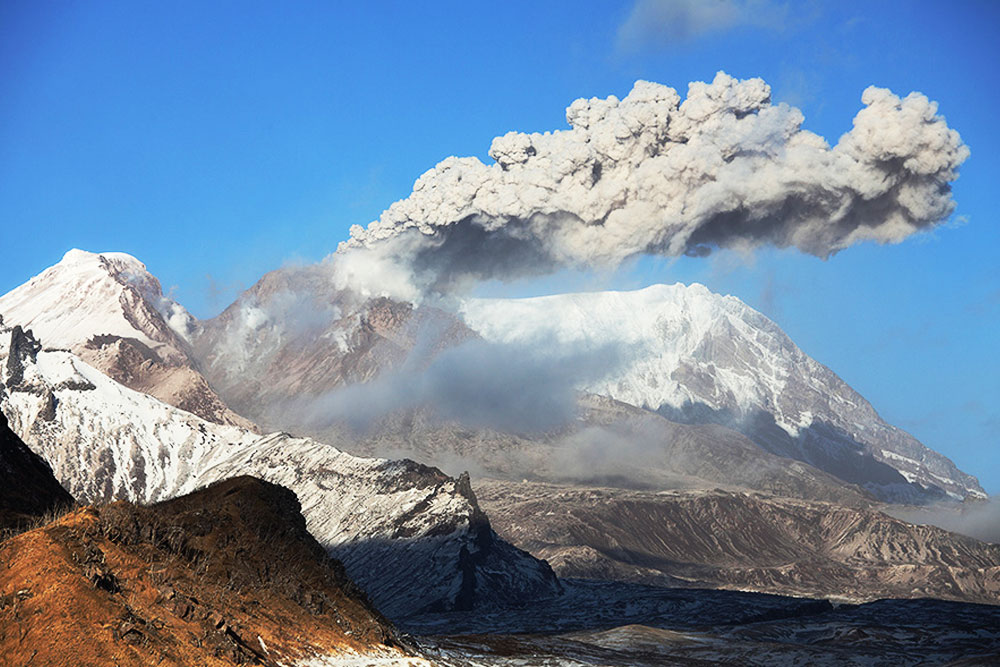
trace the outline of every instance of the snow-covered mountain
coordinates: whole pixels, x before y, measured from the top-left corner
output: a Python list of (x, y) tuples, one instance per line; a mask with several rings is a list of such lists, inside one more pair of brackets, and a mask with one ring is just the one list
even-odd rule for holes
[[(521, 299), (468, 299), (454, 313), (383, 299), (366, 299), (336, 286), (328, 267), (322, 264), (284, 269), (268, 274), (219, 317), (195, 325), (195, 349), (207, 376), (226, 401), (244, 416), (282, 428), (300, 431), (312, 428), (294, 415), (272, 409), (283, 401), (316, 395), (347, 384), (365, 382), (405, 365), (421, 365), (439, 351), (479, 336), (490, 342), (531, 347), (546, 345), (585, 352), (613, 348), (624, 363), (603, 378), (582, 383), (578, 389), (658, 412), (673, 421), (720, 424), (738, 430), (772, 454), (805, 462), (848, 483), (864, 487), (883, 500), (917, 502), (946, 495), (956, 498), (985, 496), (976, 479), (905, 432), (884, 422), (869, 403), (827, 368), (806, 355), (772, 321), (735, 298), (716, 295), (700, 285), (660, 285), (633, 292), (608, 292)], [(384, 437), (385, 452), (393, 449), (392, 437)]]
[[(49, 346), (66, 347), (119, 382), (216, 422), (252, 428), (246, 418), (272, 429), (317, 433), (297, 412), (282, 409), (286, 401), (309, 398), (349, 384), (370, 381), (389, 371), (426, 365), (440, 351), (479, 336), (493, 343), (587, 351), (614, 349), (619, 363), (602, 376), (581, 381), (577, 389), (657, 412), (670, 420), (695, 424), (719, 424), (739, 431), (771, 454), (804, 463), (888, 501), (919, 502), (947, 495), (957, 499), (984, 496), (976, 479), (905, 432), (886, 423), (866, 400), (827, 368), (804, 354), (776, 324), (733, 297), (716, 295), (700, 285), (660, 285), (633, 292), (604, 292), (521, 299), (468, 299), (453, 313), (386, 299), (364, 297), (338, 286), (327, 264), (285, 268), (266, 275), (217, 318), (198, 322), (162, 293), (159, 284), (136, 259), (118, 253), (94, 254), (71, 250), (61, 262), (0, 299), (0, 310), (9, 324), (32, 328)], [(373, 441), (343, 445), (377, 454), (409, 448), (396, 434), (386, 434), (381, 452), (368, 447)], [(322, 440), (333, 438), (335, 431), (322, 431)], [(471, 441), (497, 441), (491, 436)]]
[(201, 375), (189, 352), (189, 344), (195, 321), (182, 306), (163, 294), (159, 281), (136, 258), (124, 253), (92, 253), (76, 249), (68, 251), (61, 261), (0, 298), (0, 311), (8, 325), (30, 330), (49, 347), (68, 349), (87, 362), (123, 384), (217, 423), (253, 429), (253, 424), (230, 410)]
[(490, 342), (529, 344), (533, 341), (549, 341), (568, 349), (598, 349), (613, 345), (620, 353), (622, 365), (598, 380), (584, 384), (581, 389), (655, 411), (677, 421), (722, 424), (741, 431), (770, 452), (807, 462), (844, 480), (864, 486), (886, 500), (905, 500), (943, 492), (955, 498), (986, 497), (975, 478), (959, 470), (948, 458), (926, 447), (907, 433), (884, 422), (869, 403), (829, 369), (803, 353), (776, 324), (735, 297), (715, 295), (702, 285), (656, 285), (638, 291), (583, 293), (520, 299), (469, 299), (459, 311), (467, 325)]
[(10, 420), (12, 430), (49, 462), (57, 479), (79, 500), (93, 502), (121, 499), (149, 502), (184, 494), (213, 481), (248, 473), (288, 487), (298, 495), (310, 532), (339, 559), (385, 614), (398, 618), (426, 609), (440, 610), (508, 604), (556, 593), (560, 587), (548, 566), (498, 539), (480, 510), (466, 478), (456, 479), (412, 462), (355, 457), (319, 442), (282, 433), (261, 436), (237, 426), (215, 424), (121, 385), (66, 350), (46, 350), (19, 327), (0, 328), (0, 359), (5, 360), (0, 375), (0, 407)]

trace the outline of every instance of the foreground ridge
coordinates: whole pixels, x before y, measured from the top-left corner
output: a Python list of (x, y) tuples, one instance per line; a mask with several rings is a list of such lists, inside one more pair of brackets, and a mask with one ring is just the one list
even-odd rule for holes
[(146, 507), (123, 502), (81, 508), (52, 523), (0, 543), (0, 557), (7, 565), (0, 574), (0, 653), (17, 664), (142, 665), (225, 665), (250, 662), (267, 665), (285, 664), (317, 655), (374, 653), (401, 658), (412, 653), (344, 571), (307, 532), (294, 493), (250, 476), (223, 481), (183, 497)]

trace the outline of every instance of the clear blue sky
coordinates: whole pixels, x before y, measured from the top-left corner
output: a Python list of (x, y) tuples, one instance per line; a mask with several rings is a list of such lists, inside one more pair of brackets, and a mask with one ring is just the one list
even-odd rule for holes
[(134, 253), (198, 316), (212, 316), (263, 273), (288, 261), (321, 259), (346, 237), (349, 224), (366, 224), (391, 202), (407, 195), (415, 178), (447, 155), (476, 155), (485, 160), (491, 138), (509, 130), (541, 131), (565, 127), (564, 109), (575, 97), (625, 95), (638, 77), (685, 89), (690, 80), (710, 80), (719, 68), (739, 77), (761, 76), (772, 85), (775, 98), (801, 107), (808, 128), (835, 142), (860, 108), (861, 91), (870, 84), (928, 94), (973, 151), (955, 187), (956, 223), (895, 247), (858, 246), (825, 261), (788, 252), (766, 251), (750, 262), (724, 254), (709, 260), (643, 261), (610, 281), (619, 286), (694, 280), (738, 296), (775, 319), (802, 348), (853, 384), (887, 418), (980, 477), (989, 492), (1000, 492), (1000, 245), (996, 200), (1000, 175), (1000, 76), (1000, 4), (989, 0), (956, 2), (773, 2), (734, 2), (735, 11), (683, 24), (649, 20), (639, 33), (619, 34), (635, 3), (587, 2), (422, 3), (242, 2), (61, 2), (4, 0), (0, 8), (0, 294), (55, 262), (69, 247)]

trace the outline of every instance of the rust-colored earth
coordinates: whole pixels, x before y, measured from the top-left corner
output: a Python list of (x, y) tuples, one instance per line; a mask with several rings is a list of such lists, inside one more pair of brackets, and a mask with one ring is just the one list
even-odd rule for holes
[(123, 502), (79, 508), (46, 525), (8, 539), (0, 545), (0, 664), (105, 666), (274, 664), (341, 652), (380, 650), (404, 656), (394, 630), (307, 532), (293, 492), (248, 476), (223, 481), (187, 496), (148, 507)]

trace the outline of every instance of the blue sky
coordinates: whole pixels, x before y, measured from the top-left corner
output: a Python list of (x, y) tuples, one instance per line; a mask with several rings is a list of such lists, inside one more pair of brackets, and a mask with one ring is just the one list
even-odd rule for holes
[(138, 257), (197, 316), (212, 316), (266, 271), (288, 262), (318, 260), (333, 250), (352, 224), (367, 224), (392, 202), (407, 195), (416, 177), (448, 155), (485, 156), (492, 138), (510, 130), (543, 131), (565, 127), (564, 109), (575, 97), (625, 95), (639, 77), (674, 86), (684, 95), (688, 81), (710, 80), (720, 68), (737, 77), (761, 76), (772, 86), (774, 98), (802, 108), (806, 127), (835, 143), (861, 107), (860, 94), (871, 83), (904, 94), (914, 90), (928, 94), (973, 151), (954, 188), (957, 211), (949, 225), (896, 246), (855, 246), (825, 261), (788, 251), (766, 250), (749, 259), (724, 252), (707, 259), (642, 260), (612, 278), (561, 276), (540, 283), (493, 288), (507, 294), (589, 286), (635, 287), (655, 282), (700, 281), (717, 291), (736, 295), (775, 319), (804, 350), (833, 369), (872, 402), (882, 415), (980, 477), (988, 492), (1000, 492), (1000, 235), (995, 202), (1000, 165), (996, 111), (1000, 105), (1000, 4), (987, 0), (956, 2), (735, 2), (711, 14), (691, 12), (692, 0), (658, 3), (661, 11), (639, 12), (633, 2), (378, 3), (176, 2), (60, 2), (5, 0), (0, 12), (0, 294), (57, 261), (68, 248), (127, 251)]

